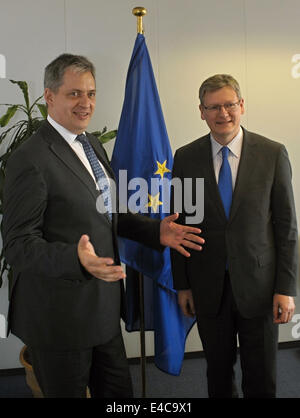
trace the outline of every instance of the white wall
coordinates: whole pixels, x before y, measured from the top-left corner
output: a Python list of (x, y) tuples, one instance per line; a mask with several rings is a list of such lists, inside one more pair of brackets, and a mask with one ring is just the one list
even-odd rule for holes
[[(207, 127), (199, 117), (198, 104), (198, 88), (204, 79), (215, 73), (230, 73), (239, 80), (246, 103), (246, 114), (243, 119), (243, 125), (247, 128), (284, 143), (288, 149), (293, 168), (295, 196), (298, 214), (300, 209), (300, 147), (297, 140), (299, 136), (300, 78), (293, 78), (291, 72), (293, 65), (291, 61), (294, 54), (300, 54), (300, 4), (298, 0), (209, 0), (144, 0), (141, 5), (147, 8), (148, 14), (144, 19), (146, 38), (157, 82), (171, 144), (173, 150), (207, 132)], [(126, 75), (136, 35), (136, 19), (131, 13), (132, 8), (139, 5), (135, 0), (51, 0), (0, 0), (0, 54), (6, 57), (6, 78), (28, 80), (33, 98), (42, 93), (43, 69), (50, 61), (64, 51), (86, 55), (95, 63), (97, 70), (97, 107), (90, 129), (94, 130), (106, 126), (111, 129), (117, 128), (122, 106)], [(0, 339), (0, 368), (19, 367), (18, 356), (21, 342), (11, 335), (8, 339)], [(8, 80), (0, 78), (0, 103), (19, 102), (21, 97), (16, 87), (11, 85)], [(139, 337), (137, 333), (126, 334), (125, 338), (128, 355), (134, 357), (139, 355)], [(187, 340), (187, 351), (195, 351), (202, 348), (195, 328)], [(7, 282), (0, 291), (0, 314), (7, 314)], [(280, 341), (292, 340), (292, 323), (280, 327)], [(147, 332), (147, 355), (153, 355), (153, 337)], [(106, 147), (110, 155), (113, 146), (111, 142)], [(298, 309), (300, 313), (300, 298), (298, 298)]]

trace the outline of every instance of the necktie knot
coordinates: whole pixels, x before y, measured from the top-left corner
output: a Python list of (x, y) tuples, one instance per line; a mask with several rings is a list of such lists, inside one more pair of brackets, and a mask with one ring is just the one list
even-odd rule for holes
[(229, 152), (229, 148), (225, 146), (222, 148), (222, 154), (223, 160), (226, 159), (228, 159)]
[(77, 136), (76, 139), (78, 141), (82, 144), (87, 142), (87, 138), (86, 135), (82, 134), (81, 134)]

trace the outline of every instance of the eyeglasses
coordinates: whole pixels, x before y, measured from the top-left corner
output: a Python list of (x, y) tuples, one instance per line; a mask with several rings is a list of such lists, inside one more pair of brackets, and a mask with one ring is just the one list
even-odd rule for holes
[(240, 103), (240, 99), (238, 102), (234, 103), (226, 103), (222, 105), (203, 106), (203, 108), (209, 112), (214, 113), (220, 112), (223, 107), (224, 107), (225, 111), (229, 113), (232, 113), (236, 111)]

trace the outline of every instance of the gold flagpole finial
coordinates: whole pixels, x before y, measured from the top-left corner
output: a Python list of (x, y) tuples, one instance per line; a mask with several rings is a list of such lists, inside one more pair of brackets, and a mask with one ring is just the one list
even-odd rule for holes
[(147, 12), (147, 10), (143, 7), (136, 7), (132, 10), (132, 14), (136, 16), (137, 18), (137, 32), (141, 34), (144, 34), (143, 23), (142, 18), (143, 20), (143, 16), (145, 16)]

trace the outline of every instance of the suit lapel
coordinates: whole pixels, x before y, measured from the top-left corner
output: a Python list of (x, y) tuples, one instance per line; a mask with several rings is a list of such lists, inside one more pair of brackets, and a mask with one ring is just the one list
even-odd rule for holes
[(249, 180), (249, 176), (251, 172), (255, 166), (256, 153), (255, 152), (255, 141), (249, 132), (243, 129), (243, 142), (241, 156), (237, 176), (233, 197), (230, 215), (229, 222), (233, 219), (237, 211), (242, 199), (243, 193), (247, 192), (247, 187)]
[(200, 140), (199, 143), (199, 167), (202, 167), (202, 173), (199, 177), (204, 177), (204, 187), (206, 192), (210, 197), (211, 201), (216, 202), (216, 207), (219, 213), (222, 218), (226, 219), (226, 217), (216, 180), (213, 162), (212, 149), (211, 144), (210, 135), (208, 135)]
[[(256, 155), (255, 148), (256, 143), (254, 138), (248, 131), (243, 128), (243, 143), (240, 161), (237, 176), (232, 202), (229, 220), (230, 223), (235, 215), (241, 202), (243, 194), (247, 189), (249, 179), (249, 175), (255, 166)], [(210, 135), (208, 135), (199, 142), (199, 159), (204, 170), (203, 175), (205, 183), (204, 186), (211, 199), (216, 202), (216, 207), (221, 217), (225, 220), (227, 219), (225, 213), (214, 171), (212, 152), (211, 146)]]
[(47, 120), (42, 128), (43, 137), (49, 145), (50, 150), (63, 162), (65, 166), (73, 172), (85, 185), (90, 191), (94, 198), (97, 194), (94, 182), (90, 175), (84, 166), (79, 158), (69, 145), (61, 136), (52, 126)]
[[(53, 127), (47, 120), (42, 128), (43, 137), (49, 144), (50, 149), (65, 165), (69, 169), (70, 169), (87, 188), (95, 200), (99, 197), (99, 192), (96, 188), (94, 180), (75, 152), (72, 149), (69, 145)], [(104, 166), (111, 178), (115, 178), (106, 158), (105, 153), (98, 141), (92, 135), (88, 134), (89, 140), (91, 140), (93, 147), (99, 159)], [(109, 223), (110, 220), (107, 214), (103, 214)]]

